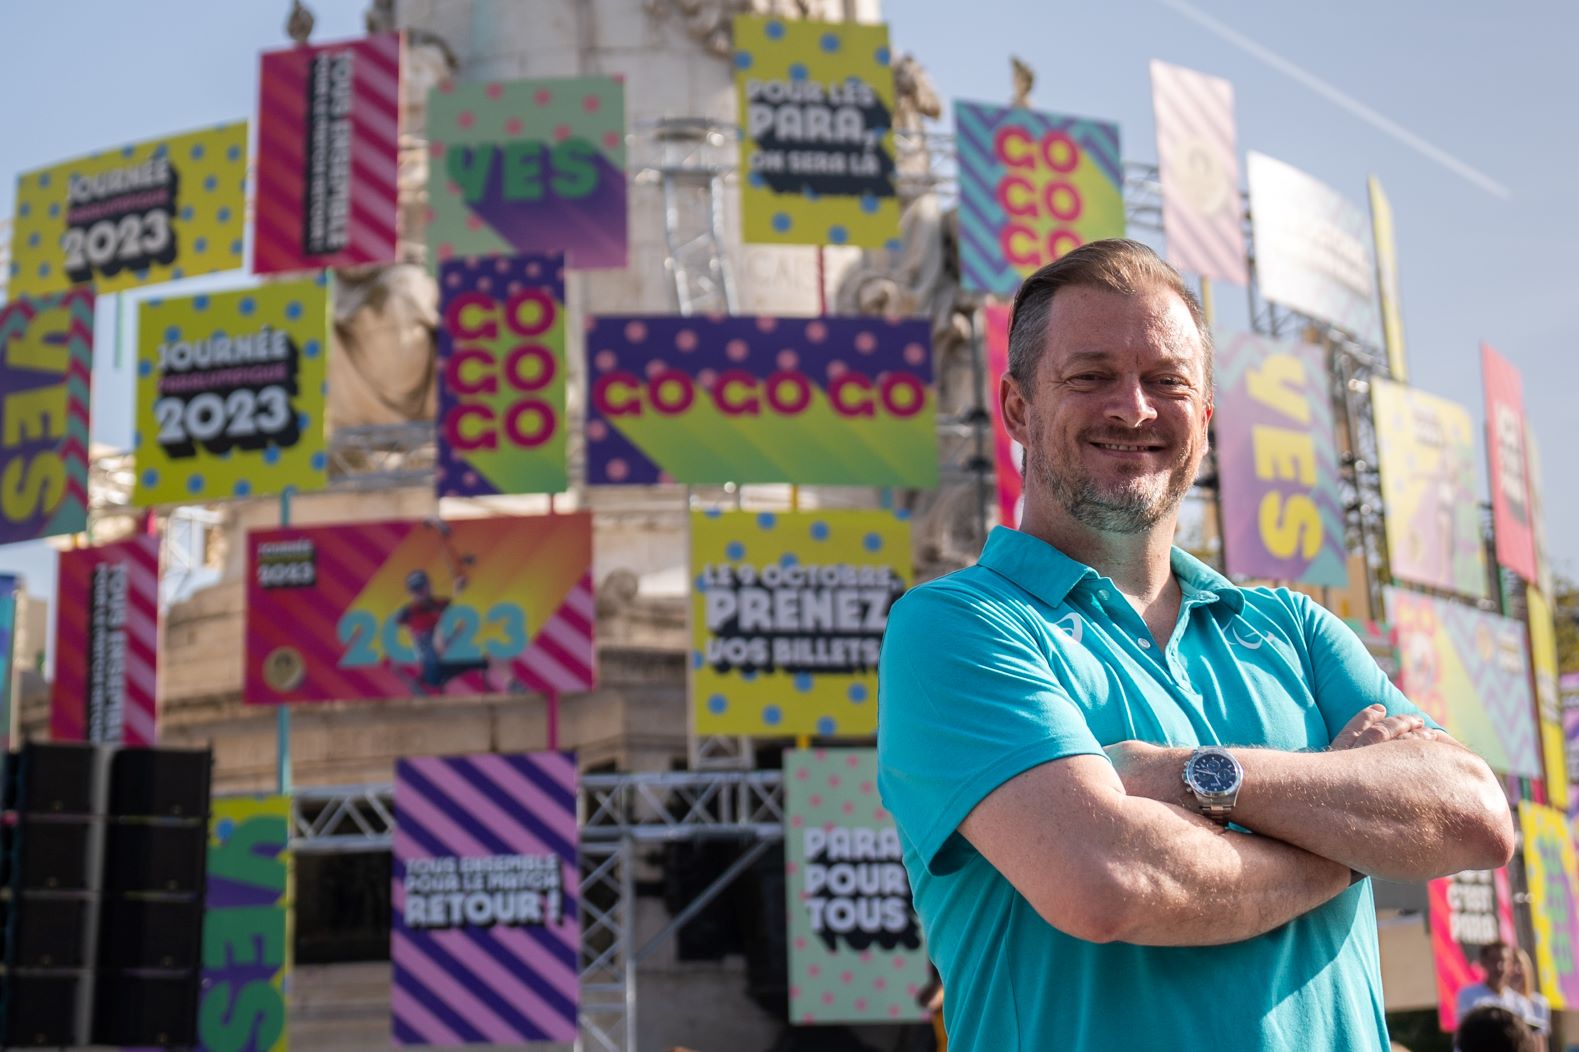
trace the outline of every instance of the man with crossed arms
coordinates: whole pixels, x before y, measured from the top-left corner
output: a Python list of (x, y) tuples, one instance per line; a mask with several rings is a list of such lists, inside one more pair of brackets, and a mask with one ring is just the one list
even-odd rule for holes
[(1001, 404), (1008, 432), (1026, 449), (1025, 509), (1020, 530), (995, 529), (976, 565), (914, 589), (893, 607), (880, 663), (879, 789), (900, 830), (916, 906), (945, 985), (951, 1052), (1190, 1049), (1387, 1050), (1370, 875), (1408, 882), (1506, 863), (1515, 843), (1506, 798), (1488, 767), (1429, 721), (1389, 683), (1350, 629), (1305, 596), (1285, 589), (1241, 588), (1171, 544), (1180, 507), (1206, 451), (1213, 408), (1210, 336), (1198, 304), (1175, 271), (1135, 241), (1092, 242), (1029, 277), (1016, 298)]

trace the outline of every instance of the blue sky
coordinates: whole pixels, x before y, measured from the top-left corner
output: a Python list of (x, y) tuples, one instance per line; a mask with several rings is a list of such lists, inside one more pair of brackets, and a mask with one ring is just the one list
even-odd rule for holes
[[(1579, 208), (1568, 184), (1573, 162), (1571, 53), (1579, 10), (1565, 4), (1334, 0), (1318, 5), (1272, 0), (1114, 0), (1093, 4), (1052, 4), (1039, 0), (884, 0), (896, 50), (917, 53), (944, 99), (1007, 100), (1011, 49), (1038, 74), (1034, 106), (1119, 122), (1128, 160), (1155, 161), (1147, 63), (1155, 57), (1227, 78), (1235, 84), (1240, 144), (1300, 167), (1363, 205), (1367, 174), (1381, 177), (1396, 212), (1403, 302), (1412, 384), (1466, 405), (1478, 423), (1483, 417), (1478, 345), (1487, 340), (1523, 371), (1526, 405), (1545, 454), (1548, 533), (1558, 569), (1579, 573), (1579, 492), (1568, 457), (1569, 406), (1579, 385), (1579, 313), (1571, 309), (1579, 283)], [(258, 51), (284, 45), (285, 1), (232, 3), (162, 0), (133, 4), (59, 0), (0, 8), (0, 96), (7, 100), (0, 132), (0, 215), (10, 215), (16, 173), (111, 146), (252, 115)], [(106, 297), (99, 324), (110, 336), (96, 373), (96, 437), (129, 443), (131, 342), (121, 336), (122, 369), (114, 369), (115, 297)], [(359, 35), (366, 0), (311, 0), (320, 41)], [(53, 560), (41, 561), (38, 545), (0, 548), (0, 571), (23, 565), (34, 594), (53, 592)], [(1218, 288), (1222, 319), (1243, 318), (1240, 291)], [(136, 294), (119, 297), (123, 335)], [(524, 11), (543, 0), (519, 0)]]

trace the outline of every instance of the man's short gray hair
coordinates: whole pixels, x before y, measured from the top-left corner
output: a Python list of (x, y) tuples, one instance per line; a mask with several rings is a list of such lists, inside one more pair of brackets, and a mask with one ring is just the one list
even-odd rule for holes
[(1058, 289), (1068, 286), (1088, 286), (1129, 295), (1157, 288), (1172, 290), (1184, 301), (1199, 332), (1205, 357), (1205, 389), (1209, 400), (1213, 389), (1213, 340), (1199, 300), (1177, 271), (1143, 243), (1127, 239), (1108, 239), (1087, 243), (1043, 267), (1025, 279), (1015, 297), (1010, 324), (1009, 347), (1009, 373), (1020, 383), (1022, 392), (1029, 396), (1035, 372), (1045, 347), (1052, 300)]

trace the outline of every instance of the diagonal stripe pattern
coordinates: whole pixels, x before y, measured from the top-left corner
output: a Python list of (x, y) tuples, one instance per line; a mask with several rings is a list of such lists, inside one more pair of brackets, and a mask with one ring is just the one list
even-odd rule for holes
[[(511, 1044), (532, 1041), (575, 1041), (579, 1000), (578, 831), (576, 821), (576, 765), (572, 753), (542, 752), (525, 754), (406, 758), (397, 763), (395, 800), (398, 822), (394, 845), (392, 955), (392, 1032), (395, 1045)], [(532, 874), (551, 876), (519, 885), (533, 891), (503, 891), (512, 860), (523, 856), (539, 860)], [(511, 902), (525, 894), (548, 914), (543, 920), (523, 917)], [(447, 890), (445, 874), (454, 874), (455, 891)], [(468, 892), (467, 883), (486, 886)]]
[(1167, 257), (1176, 268), (1242, 286), (1248, 284), (1248, 270), (1242, 229), (1233, 88), (1229, 81), (1154, 60), (1151, 67)]
[[(67, 551), (60, 554), (57, 598), (56, 672), (52, 690), (50, 717), (51, 738), (55, 741), (98, 741), (136, 746), (156, 745), (159, 537), (145, 535), (97, 548)], [(125, 595), (119, 641), (119, 668), (109, 655), (117, 612), (114, 604), (101, 611), (94, 600), (96, 571), (105, 566), (121, 567), (125, 575)], [(108, 704), (111, 696), (119, 694), (120, 717), (107, 716), (102, 733), (90, 736), (90, 699), (94, 692), (95, 669), (102, 673), (100, 704)]]
[[(257, 191), (253, 219), (255, 273), (263, 274), (394, 260), (396, 253), (398, 145), (401, 60), (400, 34), (390, 33), (322, 47), (298, 47), (264, 54), (261, 59), (258, 123)], [(318, 171), (314, 181), (308, 176), (324, 160), (335, 165), (327, 134), (315, 143), (314, 117), (314, 64), (329, 60), (349, 70), (348, 150), (342, 171)], [(314, 185), (327, 186), (340, 180), (341, 186), (329, 188), (330, 198), (343, 192), (348, 208), (343, 247), (328, 251), (312, 249), (305, 232), (312, 220)]]

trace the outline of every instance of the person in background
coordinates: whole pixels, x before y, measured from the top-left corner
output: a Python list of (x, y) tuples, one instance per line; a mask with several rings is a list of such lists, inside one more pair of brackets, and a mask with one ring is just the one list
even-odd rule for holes
[(1537, 1036), (1526, 1023), (1505, 1007), (1489, 1002), (1474, 1009), (1461, 1019), (1455, 1038), (1454, 1049), (1458, 1052), (1538, 1052)]
[(1534, 1013), (1529, 1001), (1510, 982), (1516, 963), (1515, 949), (1506, 943), (1498, 941), (1481, 947), (1478, 959), (1485, 976), (1482, 982), (1460, 988), (1457, 999), (1457, 1013), (1461, 1019), (1477, 1007), (1488, 1004), (1502, 1006), (1522, 1020), (1529, 1020)]
[(1508, 983), (1523, 996), (1530, 1006), (1530, 1013), (1526, 1020), (1537, 1035), (1538, 1041), (1537, 1046), (1540, 1052), (1546, 1052), (1550, 1030), (1551, 1012), (1549, 1000), (1534, 988), (1535, 968), (1528, 952), (1521, 948), (1515, 948), (1513, 966)]

